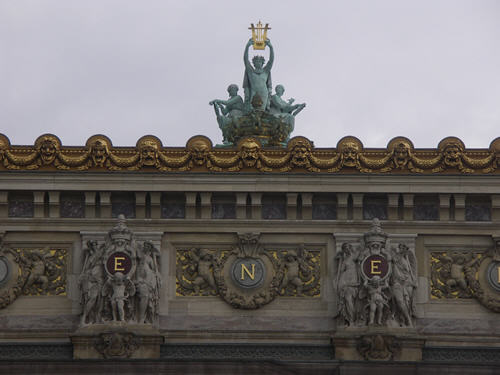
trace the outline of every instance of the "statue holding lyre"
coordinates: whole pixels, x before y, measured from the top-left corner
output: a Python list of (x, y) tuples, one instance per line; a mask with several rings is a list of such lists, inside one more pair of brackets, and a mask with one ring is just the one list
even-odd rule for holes
[[(263, 28), (260, 21), (256, 28), (252, 23), (251, 27), (252, 31), (252, 37), (248, 42), (245, 49), (244, 56), (245, 71), (243, 83), (246, 109), (250, 109), (252, 100), (255, 95), (259, 95), (262, 102), (261, 107), (256, 109), (265, 110), (269, 110), (270, 106), (270, 100), (272, 89), (271, 70), (274, 60), (274, 51), (269, 39), (267, 39), (268, 24)], [(248, 56), (248, 50), (252, 44), (256, 50), (263, 50), (267, 45), (270, 50), (269, 62), (265, 65), (265, 60), (263, 56), (254, 56), (252, 60), (253, 66), (250, 62)]]
[(260, 20), (256, 27), (253, 22), (249, 28), (252, 32), (252, 39), (254, 42), (253, 46), (255, 51), (256, 50), (264, 50), (266, 45), (265, 42), (267, 39), (267, 31), (271, 29), (267, 23), (263, 28), (263, 26)]
[[(244, 55), (245, 70), (243, 83), (244, 99), (238, 94), (238, 86), (231, 84), (227, 89), (229, 96), (228, 100), (214, 99), (208, 103), (214, 108), (219, 126), (223, 134), (223, 144), (217, 146), (234, 146), (244, 137), (250, 136), (258, 138), (263, 146), (285, 146), (294, 128), (295, 116), (305, 108), (305, 103), (295, 105), (293, 98), (287, 101), (282, 98), (284, 91), (283, 85), (277, 85), (275, 95), (272, 95), (272, 88), (271, 71), (274, 60), (274, 49), (266, 35), (270, 28), (268, 24), (263, 25), (260, 21), (256, 25), (251, 24), (252, 37), (245, 46)], [(269, 49), (269, 60), (266, 65), (265, 57), (257, 55), (249, 61), (249, 49), (252, 45), (254, 50), (265, 50), (266, 45)]]

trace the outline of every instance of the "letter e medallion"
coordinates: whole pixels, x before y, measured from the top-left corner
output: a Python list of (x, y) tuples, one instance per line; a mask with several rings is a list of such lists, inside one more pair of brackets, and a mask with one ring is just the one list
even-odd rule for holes
[(123, 274), (128, 274), (132, 268), (132, 260), (128, 254), (121, 252), (116, 252), (111, 254), (108, 258), (106, 262), (106, 269), (108, 273), (112, 275), (117, 272), (121, 272)]
[(384, 256), (375, 254), (367, 257), (362, 261), (361, 267), (365, 276), (370, 279), (374, 277), (374, 276), (378, 276), (383, 279), (387, 275), (389, 271), (389, 264), (387, 260)]

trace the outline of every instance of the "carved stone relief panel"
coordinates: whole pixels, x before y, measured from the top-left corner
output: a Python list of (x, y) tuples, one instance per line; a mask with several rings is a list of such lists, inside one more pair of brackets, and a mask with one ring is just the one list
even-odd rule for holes
[(431, 299), (436, 299), (449, 298), (453, 299), (462, 298), (473, 298), (473, 292), (467, 280), (466, 272), (471, 272), (473, 266), (479, 262), (483, 254), (476, 252), (454, 251), (445, 251), (441, 252), (430, 252), (430, 276)]
[(15, 250), (19, 255), (21, 271), (21, 277), (26, 277), (26, 282), (23, 288), (24, 295), (66, 295), (66, 286), (67, 282), (66, 278), (67, 268), (67, 249), (43, 248), (45, 249), (17, 249)]
[[(117, 223), (106, 235), (88, 233), (82, 234), (82, 239), (87, 241), (84, 245), (83, 267), (78, 281), (81, 293), (80, 301), (82, 306), (81, 325), (108, 323), (125, 323), (153, 324), (157, 322), (159, 314), (159, 303), (161, 283), (160, 260), (158, 233), (152, 233), (144, 238), (139, 238), (127, 227), (124, 215), (119, 215)], [(156, 237), (155, 241), (149, 240)]]
[(390, 236), (384, 232), (378, 219), (373, 219), (370, 230), (362, 235), (336, 235), (337, 249), (333, 273), (333, 280), (337, 303), (336, 316), (340, 325), (347, 327), (381, 326), (400, 327), (413, 327), (416, 313), (417, 264), (415, 254), (415, 236), (409, 235)]
[(484, 252), (464, 251), (444, 252), (431, 252), (430, 256), (431, 282), (430, 286), (431, 298), (437, 299), (464, 298), (474, 298), (485, 307), (495, 312), (500, 312), (500, 237), (493, 237), (493, 247)]
[(68, 253), (66, 249), (55, 248), (47, 247), (42, 249), (24, 248), (8, 248), (3, 245), (0, 249), (0, 308), (4, 308), (13, 302), (19, 295), (35, 296), (66, 295), (67, 281), (67, 259)]
[(296, 297), (320, 297), (320, 274), (321, 252), (316, 249), (307, 249), (302, 246), (284, 249), (265, 249), (260, 243), (258, 234), (247, 233), (239, 235), (239, 246), (235, 249), (176, 249), (176, 296), (219, 296), (225, 301), (236, 308), (249, 309), (256, 309), (274, 300), (277, 296)]

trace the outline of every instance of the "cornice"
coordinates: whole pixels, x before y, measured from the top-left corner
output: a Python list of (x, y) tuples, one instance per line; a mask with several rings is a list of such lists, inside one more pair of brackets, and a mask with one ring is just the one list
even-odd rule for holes
[(235, 147), (214, 147), (209, 138), (200, 135), (190, 138), (184, 147), (164, 147), (157, 137), (150, 135), (142, 136), (133, 147), (114, 147), (110, 139), (103, 135), (95, 135), (89, 138), (84, 146), (63, 146), (58, 137), (51, 134), (40, 135), (32, 146), (12, 145), (6, 135), (0, 134), (0, 172), (9, 170), (34, 171), (107, 172), (113, 171), (163, 173), (244, 173), (248, 172), (282, 174), (296, 173), (305, 174), (376, 174), (445, 175), (449, 174), (474, 175), (484, 175), (499, 174), (500, 148), (500, 137), (493, 140), (488, 149), (467, 149), (462, 141), (455, 137), (448, 137), (442, 140), (435, 149), (416, 149), (411, 141), (404, 137), (396, 137), (390, 140), (386, 148), (365, 148), (360, 140), (351, 136), (343, 137), (334, 148), (316, 148), (309, 139), (299, 136), (290, 139), (285, 147), (262, 147), (258, 139), (250, 137), (242, 139)]

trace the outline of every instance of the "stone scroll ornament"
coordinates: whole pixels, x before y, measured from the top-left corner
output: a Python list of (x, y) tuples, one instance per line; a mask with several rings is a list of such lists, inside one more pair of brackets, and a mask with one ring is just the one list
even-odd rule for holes
[(79, 279), (82, 306), (81, 325), (95, 324), (111, 322), (126, 322), (144, 324), (152, 324), (157, 323), (159, 312), (159, 294), (161, 283), (161, 277), (159, 265), (160, 251), (150, 242), (138, 243), (132, 231), (127, 227), (124, 216), (120, 215), (117, 223), (108, 233), (103, 244), (93, 240), (88, 241), (84, 253), (84, 263)]
[(187, 250), (177, 250), (176, 291), (177, 296), (218, 296), (235, 308), (246, 309), (256, 309), (269, 303), (278, 296), (301, 297), (309, 297), (320, 296), (320, 252), (315, 250), (306, 250), (303, 245), (296, 249), (278, 250), (265, 250), (260, 242), (260, 235), (256, 233), (239, 233), (238, 238), (238, 245), (232, 250), (214, 250), (194, 248)]
[(67, 262), (67, 249), (56, 249), (48, 247), (41, 249), (17, 249), (4, 246), (1, 238), (0, 240), (0, 308), (5, 308), (15, 301), (20, 295), (34, 296), (65, 295), (67, 282), (66, 274)]
[(388, 326), (413, 327), (416, 311), (415, 305), (417, 281), (417, 267), (413, 246), (404, 243), (392, 244), (388, 241), (388, 236), (382, 229), (378, 219), (373, 219), (370, 230), (364, 234), (362, 243), (342, 243), (340, 252), (336, 255), (334, 288), (336, 292), (337, 304), (337, 311), (336, 316), (340, 324), (348, 326)]
[(450, 252), (431, 252), (431, 281), (430, 285), (431, 291), (431, 298), (436, 299), (452, 299), (475, 298), (484, 306), (494, 312), (500, 312), (500, 237), (493, 237), (494, 246), (490, 250), (481, 253), (477, 252), (458, 251)]

